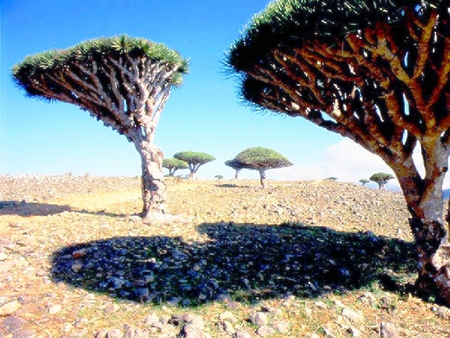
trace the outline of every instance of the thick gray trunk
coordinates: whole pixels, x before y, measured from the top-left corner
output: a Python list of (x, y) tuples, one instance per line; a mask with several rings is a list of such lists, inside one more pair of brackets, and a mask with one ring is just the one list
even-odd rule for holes
[(166, 213), (166, 195), (167, 187), (164, 181), (162, 164), (163, 160), (163, 153), (158, 147), (151, 143), (141, 143), (140, 147), (136, 146), (141, 157), (142, 177), (141, 187), (142, 189), (143, 204), (142, 215), (144, 222), (151, 223), (153, 218)]
[[(411, 229), (415, 239), (418, 257), (418, 277), (416, 285), (420, 294), (425, 295), (433, 294), (438, 296), (443, 301), (450, 305), (450, 247), (448, 241), (448, 228), (443, 219), (443, 202), (442, 189), (444, 177), (447, 170), (448, 154), (443, 148), (438, 149), (430, 156), (424, 156), (425, 162), (425, 178), (420, 177), (413, 166), (412, 161), (405, 161), (406, 167), (390, 166), (396, 173), (403, 191), (409, 210), (412, 216), (409, 221)], [(450, 221), (450, 216), (447, 216), (446, 222)]]
[(260, 177), (260, 182), (263, 189), (267, 187), (266, 178), (265, 170), (261, 170), (259, 171)]

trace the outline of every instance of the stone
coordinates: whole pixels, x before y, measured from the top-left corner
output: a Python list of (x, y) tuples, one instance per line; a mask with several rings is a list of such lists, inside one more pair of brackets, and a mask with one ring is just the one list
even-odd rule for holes
[(200, 328), (193, 324), (189, 323), (184, 325), (180, 332), (177, 336), (177, 338), (207, 338), (207, 336)]
[(383, 338), (398, 338), (399, 336), (397, 331), (394, 325), (388, 322), (381, 322), (380, 327), (380, 336)]
[(146, 333), (142, 330), (138, 328), (128, 327), (126, 330), (124, 335), (123, 338), (148, 338), (148, 334)]
[(349, 327), (346, 331), (350, 336), (350, 337), (355, 338), (362, 337), (362, 332), (357, 329), (353, 327)]
[(253, 324), (259, 326), (264, 326), (268, 324), (269, 320), (267, 314), (262, 312), (252, 312), (250, 315), (250, 320), (252, 323)]
[(236, 331), (235, 336), (237, 338), (251, 338), (251, 335), (247, 332), (244, 330), (240, 329)]
[(159, 317), (153, 314), (149, 315), (144, 318), (144, 325), (149, 326), (153, 326), (154, 324), (159, 322)]
[(120, 329), (115, 329), (108, 331), (106, 338), (123, 338), (124, 334), (123, 333)]
[(95, 334), (94, 338), (95, 337), (96, 338), (107, 338), (108, 332), (108, 330), (104, 329), (99, 331)]
[(286, 322), (279, 322), (274, 325), (274, 326), (277, 331), (284, 334), (289, 332), (290, 326), (290, 324)]
[(273, 328), (269, 326), (263, 325), (258, 328), (256, 332), (259, 336), (263, 337), (267, 337), (274, 334), (276, 332)]
[(76, 263), (72, 264), (71, 268), (73, 272), (77, 273), (82, 269), (83, 265), (83, 264), (79, 262), (74, 262)]
[(21, 305), (19, 301), (13, 301), (0, 306), (0, 316), (9, 316), (11, 315), (21, 307)]
[(89, 322), (87, 318), (83, 317), (79, 318), (73, 323), (73, 325), (76, 329), (77, 328), (81, 328), (87, 326)]
[(220, 326), (221, 330), (222, 330), (227, 333), (232, 334), (235, 332), (235, 331), (234, 327), (232, 323), (226, 320), (224, 320), (220, 322)]
[(232, 323), (236, 323), (238, 321), (232, 313), (228, 311), (225, 311), (219, 315), (219, 319), (228, 321)]
[(27, 323), (27, 321), (17, 316), (9, 316), (1, 322), (0, 323), (0, 334), (5, 329), (10, 332), (13, 332), (20, 331), (23, 325)]
[(353, 310), (349, 308), (344, 308), (342, 312), (342, 314), (349, 322), (354, 323), (361, 323), (363, 320), (364, 319), (361, 313)]
[(61, 311), (62, 307), (60, 304), (52, 304), (47, 307), (48, 314), (49, 313), (51, 315), (55, 314)]

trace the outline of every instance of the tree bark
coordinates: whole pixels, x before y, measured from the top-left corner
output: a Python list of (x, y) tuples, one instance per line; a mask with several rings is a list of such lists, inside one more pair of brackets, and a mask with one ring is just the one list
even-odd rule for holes
[[(448, 240), (448, 225), (444, 224), (443, 215), (444, 207), (442, 189), (444, 177), (447, 170), (448, 154), (445, 148), (438, 146), (424, 156), (426, 173), (424, 178), (420, 177), (412, 163), (412, 158), (404, 162), (405, 167), (391, 166), (398, 178), (406, 200), (409, 211), (412, 216), (409, 220), (410, 227), (414, 236), (418, 257), (418, 278), (416, 282), (416, 287), (419, 295), (427, 298), (431, 296), (439, 298), (439, 301), (450, 305), (450, 246)], [(445, 220), (450, 223), (450, 212)]]
[(166, 213), (166, 195), (167, 187), (164, 181), (162, 165), (163, 159), (163, 153), (157, 146), (151, 143), (142, 143), (136, 147), (141, 157), (142, 175), (142, 180), (141, 184), (143, 201), (142, 218), (145, 223), (152, 223), (157, 218)]
[(260, 182), (263, 189), (267, 187), (266, 182), (266, 177), (265, 170), (261, 170), (259, 171), (260, 177)]

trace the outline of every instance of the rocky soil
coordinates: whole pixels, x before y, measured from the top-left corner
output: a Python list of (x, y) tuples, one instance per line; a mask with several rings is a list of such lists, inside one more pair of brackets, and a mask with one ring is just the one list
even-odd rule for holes
[(347, 337), (450, 337), (450, 312), (447, 308), (414, 296), (415, 256), (407, 221), (408, 216), (402, 194), (395, 192), (376, 190), (346, 183), (326, 181), (271, 182), (270, 188), (260, 189), (258, 181), (169, 181), (168, 206), (170, 212), (184, 217), (188, 222), (159, 226), (142, 224), (136, 215), (141, 209), (139, 178), (62, 175), (58, 176), (0, 176), (0, 337)]

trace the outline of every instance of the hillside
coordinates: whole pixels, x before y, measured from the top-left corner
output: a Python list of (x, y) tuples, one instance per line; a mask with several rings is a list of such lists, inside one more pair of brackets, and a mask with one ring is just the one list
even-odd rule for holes
[(415, 259), (403, 196), (397, 192), (375, 190), (351, 184), (327, 181), (269, 182), (269, 188), (262, 190), (257, 181), (169, 181), (168, 206), (170, 212), (184, 216), (187, 222), (162, 226), (143, 225), (135, 215), (141, 208), (139, 178), (62, 175), (58, 176), (1, 176), (0, 184), (0, 336), (71, 337), (173, 337), (183, 330), (183, 323), (189, 322), (206, 337), (388, 337), (388, 331), (400, 337), (444, 337), (450, 335), (450, 313), (447, 308), (415, 298), (411, 284), (415, 277)]

